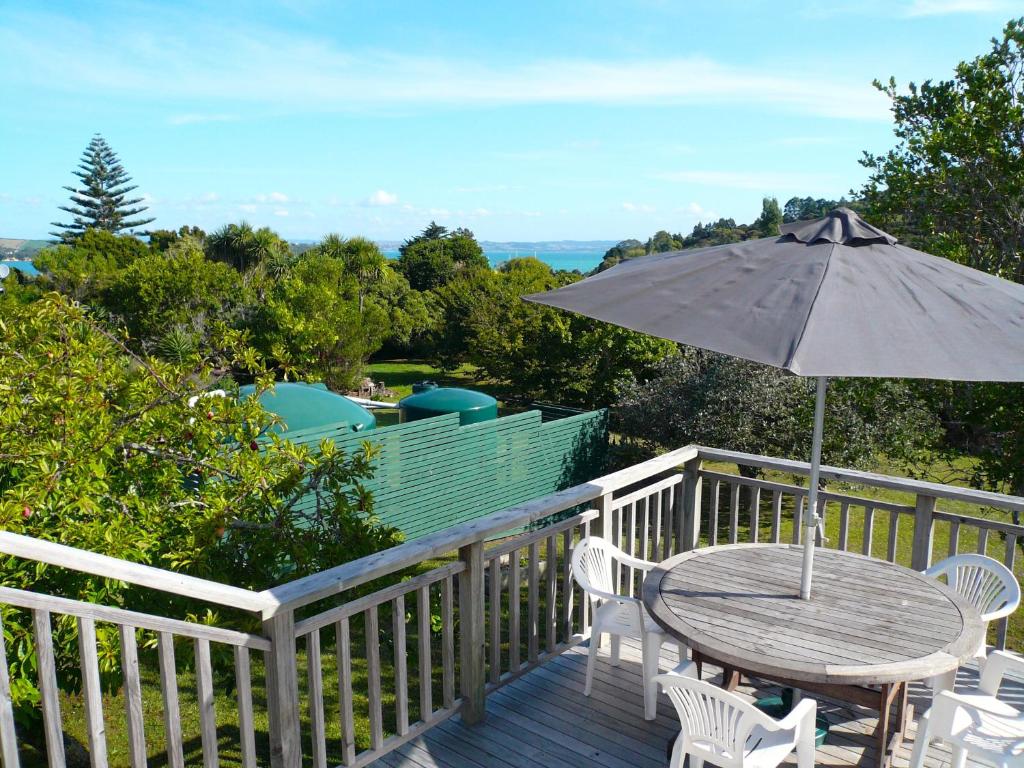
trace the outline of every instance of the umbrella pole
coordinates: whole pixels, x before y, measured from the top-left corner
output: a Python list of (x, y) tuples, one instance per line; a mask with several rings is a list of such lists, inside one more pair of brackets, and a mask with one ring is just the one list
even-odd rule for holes
[(818, 377), (817, 380), (812, 447), (811, 468), (807, 507), (805, 514), (804, 546), (800, 593), (801, 599), (810, 600), (813, 561), (818, 523), (817, 506), (824, 414), (827, 384), (827, 377)]

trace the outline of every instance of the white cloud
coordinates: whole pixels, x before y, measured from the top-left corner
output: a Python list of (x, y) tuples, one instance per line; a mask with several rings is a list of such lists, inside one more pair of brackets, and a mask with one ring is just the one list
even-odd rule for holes
[(279, 217), (288, 217), (290, 212), (286, 209), (276, 209), (273, 211), (273, 215)]
[(652, 173), (652, 178), (677, 182), (683, 182), (706, 186), (739, 189), (752, 189), (770, 193), (791, 189), (816, 190), (824, 188), (831, 189), (842, 182), (827, 174), (788, 172), (743, 172), (700, 170)]
[[(245, 25), (230, 30), (205, 28), (198, 24), (181, 24), (159, 36), (131, 18), (112, 25), (88, 27), (42, 12), (22, 15), (15, 27), (0, 28), (0, 47), (10, 59), (22, 62), (18, 77), (43, 91), (130, 95), (153, 102), (172, 100), (223, 105), (254, 105), (293, 112), (350, 111), (561, 104), (633, 105), (728, 104), (771, 107), (807, 114), (853, 119), (889, 120), (888, 100), (868, 83), (842, 72), (821, 71), (815, 75), (769, 64), (732, 65), (701, 56), (666, 55), (612, 59), (554, 57), (497, 63), (463, 57), (419, 56), (376, 50), (344, 50), (321, 38), (297, 36)], [(229, 112), (197, 112), (176, 116), (181, 124), (231, 116)], [(977, 3), (996, 0), (920, 0), (919, 13), (941, 2)], [(584, 139), (580, 147), (594, 144)]]
[(239, 210), (248, 213), (252, 213), (256, 212), (258, 207), (254, 204), (241, 204), (237, 206)]
[(645, 204), (637, 204), (630, 202), (622, 202), (622, 209), (629, 212), (651, 213), (655, 211), (655, 207)]
[(1009, 10), (1009, 4), (998, 0), (913, 0), (904, 15), (911, 17), (933, 16), (966, 13), (988, 13)]
[(254, 201), (258, 203), (285, 203), (289, 202), (289, 197), (283, 193), (274, 191), (268, 194), (258, 194), (253, 197)]
[(678, 209), (678, 212), (685, 213), (702, 221), (711, 220), (715, 220), (719, 218), (718, 213), (713, 210), (707, 209), (696, 202), (691, 202), (687, 205)]
[(378, 189), (365, 200), (365, 205), (376, 207), (379, 206), (388, 206), (396, 204), (398, 200), (397, 194), (386, 191), (382, 189)]
[(185, 125), (216, 122), (226, 122), (238, 120), (237, 116), (226, 114), (209, 114), (189, 113), (187, 114), (175, 115), (168, 118), (168, 122), (173, 125)]

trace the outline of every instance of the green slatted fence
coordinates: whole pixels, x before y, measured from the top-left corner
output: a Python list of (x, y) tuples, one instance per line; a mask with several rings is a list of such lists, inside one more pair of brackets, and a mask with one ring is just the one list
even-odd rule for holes
[(364, 484), (374, 495), (374, 510), (381, 520), (402, 530), (407, 541), (585, 481), (601, 474), (607, 448), (607, 415), (605, 411), (587, 412), (543, 423), (540, 411), (530, 411), (485, 422), (460, 426), (458, 414), (450, 414), (355, 434), (342, 422), (315, 429), (284, 433), (286, 438), (297, 443), (317, 445), (325, 436), (334, 440), (339, 447), (349, 451), (358, 449), (365, 440), (380, 447), (373, 478)]

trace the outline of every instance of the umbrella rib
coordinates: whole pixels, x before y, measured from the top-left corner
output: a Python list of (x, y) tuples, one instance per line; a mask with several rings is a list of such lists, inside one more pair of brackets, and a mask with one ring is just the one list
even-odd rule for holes
[(810, 317), (814, 310), (815, 304), (824, 284), (826, 277), (831, 265), (831, 261), (838, 244), (832, 243), (830, 247), (829, 253), (817, 287), (816, 287), (814, 295), (809, 303), (809, 307), (801, 328), (799, 335), (788, 356), (783, 368), (799, 375), (806, 375), (793, 370), (793, 362), (808, 327)]

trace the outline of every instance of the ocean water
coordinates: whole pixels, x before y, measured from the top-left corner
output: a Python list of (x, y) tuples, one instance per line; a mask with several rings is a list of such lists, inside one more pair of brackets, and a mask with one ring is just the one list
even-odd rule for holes
[(21, 261), (0, 260), (0, 265), (9, 266), (12, 270), (16, 269), (21, 271), (28, 276), (34, 276), (39, 274), (38, 270), (33, 265), (31, 262)]
[[(493, 267), (514, 258), (534, 257), (556, 270), (578, 270), (585, 273), (590, 271), (599, 265), (606, 251), (492, 251), (485, 249), (485, 254)], [(385, 250), (384, 253), (388, 258), (397, 259), (399, 255), (398, 250)]]

